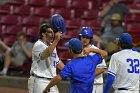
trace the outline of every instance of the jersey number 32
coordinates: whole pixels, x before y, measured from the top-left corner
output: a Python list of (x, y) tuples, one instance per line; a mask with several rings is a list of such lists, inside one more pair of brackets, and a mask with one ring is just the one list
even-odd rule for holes
[(127, 73), (138, 73), (139, 75), (140, 71), (140, 61), (137, 59), (132, 59), (128, 58), (127, 61), (128, 62), (130, 67), (127, 71), (129, 72)]

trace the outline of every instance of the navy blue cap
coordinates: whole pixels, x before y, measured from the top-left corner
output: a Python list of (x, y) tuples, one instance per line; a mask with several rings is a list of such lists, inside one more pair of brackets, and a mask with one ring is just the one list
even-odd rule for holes
[(124, 34), (121, 34), (119, 38), (116, 38), (116, 40), (120, 41), (122, 43), (131, 45), (133, 42), (131, 35), (127, 33), (122, 33)]
[(72, 49), (73, 50), (75, 50), (77, 52), (81, 52), (83, 50), (83, 46), (81, 41), (80, 40), (76, 38), (74, 38), (70, 39), (67, 43), (66, 41), (65, 45), (66, 46)]

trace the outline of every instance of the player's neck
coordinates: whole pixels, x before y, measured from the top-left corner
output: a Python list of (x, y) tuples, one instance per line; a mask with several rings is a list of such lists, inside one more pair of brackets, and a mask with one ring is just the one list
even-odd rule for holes
[(73, 58), (83, 57), (84, 56), (81, 52), (80, 54), (73, 54)]
[(91, 45), (89, 44), (85, 45), (82, 47), (87, 48)]

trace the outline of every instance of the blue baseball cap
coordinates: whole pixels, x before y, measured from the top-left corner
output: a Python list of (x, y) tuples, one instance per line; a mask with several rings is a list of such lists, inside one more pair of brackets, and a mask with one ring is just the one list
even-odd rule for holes
[(116, 40), (120, 41), (122, 43), (131, 45), (133, 42), (131, 35), (127, 33), (122, 33), (124, 34), (121, 34), (119, 38), (116, 38)]
[(74, 38), (70, 39), (67, 43), (66, 41), (65, 45), (66, 46), (72, 49), (73, 50), (75, 50), (77, 52), (81, 52), (83, 50), (83, 46), (81, 41), (80, 40), (76, 38)]

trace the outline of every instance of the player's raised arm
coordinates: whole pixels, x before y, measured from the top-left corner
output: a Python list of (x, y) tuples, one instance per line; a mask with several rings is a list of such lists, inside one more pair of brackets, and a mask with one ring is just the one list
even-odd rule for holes
[(55, 35), (55, 39), (51, 45), (41, 53), (40, 58), (43, 59), (44, 59), (50, 55), (56, 47), (58, 43), (62, 36), (62, 35), (66, 30), (65, 22), (62, 16), (58, 14), (53, 14), (55, 15), (51, 16), (50, 22), (51, 28), (53, 31)]
[(107, 52), (101, 49), (91, 48), (84, 48), (83, 54), (84, 53), (85, 54), (89, 54), (91, 52), (97, 53), (101, 55), (103, 57), (101, 58), (106, 58), (107, 56)]
[(50, 55), (56, 47), (58, 43), (61, 38), (62, 35), (61, 32), (57, 32), (56, 34), (55, 32), (55, 39), (51, 45), (47, 48), (40, 54), (40, 58), (43, 59), (47, 58), (49, 55), (50, 57)]

